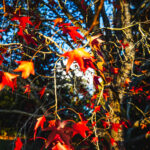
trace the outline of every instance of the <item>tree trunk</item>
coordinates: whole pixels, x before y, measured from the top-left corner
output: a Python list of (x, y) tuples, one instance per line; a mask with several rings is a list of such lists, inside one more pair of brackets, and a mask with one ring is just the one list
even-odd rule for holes
[[(121, 117), (120, 115), (122, 111), (121, 112), (121, 107), (124, 99), (125, 93), (126, 88), (123, 86), (121, 85), (124, 85), (126, 79), (131, 77), (130, 76), (131, 72), (133, 68), (133, 63), (135, 55), (133, 40), (131, 28), (124, 29), (125, 37), (123, 42), (127, 42), (129, 45), (129, 46), (125, 48), (125, 57), (123, 61), (121, 64), (120, 74), (118, 74), (116, 82), (117, 82), (116, 86), (114, 88), (115, 92), (115, 96), (113, 96), (113, 99), (111, 103), (111, 106), (113, 109), (114, 110), (112, 119), (111, 120), (112, 123), (120, 123)], [(113, 130), (111, 130), (111, 134), (112, 138), (119, 144), (117, 144), (110, 149), (119, 150), (125, 150), (124, 141), (123, 127), (121, 125), (121, 129), (118, 130), (118, 132), (116, 132)], [(131, 15), (129, 9), (129, 3), (125, 2), (124, 2), (121, 4), (122, 8), (122, 23), (124, 27), (131, 25)], [(116, 94), (117, 92), (117, 96), (116, 98)]]

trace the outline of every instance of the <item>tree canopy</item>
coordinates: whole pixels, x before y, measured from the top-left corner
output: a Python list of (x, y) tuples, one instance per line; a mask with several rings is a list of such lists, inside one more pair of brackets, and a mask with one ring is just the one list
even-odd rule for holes
[(150, 131), (150, 83), (149, 79), (150, 75), (150, 37), (149, 33), (150, 29), (150, 4), (149, 0), (82, 0), (3, 0), (0, 4), (0, 65), (0, 128), (1, 126), (0, 138), (14, 141), (11, 148), (15, 150), (37, 149), (66, 150), (74, 150), (78, 149), (85, 150), (102, 150), (109, 149), (113, 150), (138, 149), (149, 149)]

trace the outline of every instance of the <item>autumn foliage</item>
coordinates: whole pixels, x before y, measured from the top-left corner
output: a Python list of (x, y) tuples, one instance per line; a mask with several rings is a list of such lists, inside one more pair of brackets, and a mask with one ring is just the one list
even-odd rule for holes
[[(150, 96), (149, 69), (150, 65), (149, 60), (149, 36), (147, 24), (149, 23), (148, 6), (148, 1), (143, 2), (145, 15), (140, 14), (137, 21), (131, 6), (137, 7), (134, 2), (112, 0), (90, 1), (82, 0), (77, 1), (73, 0), (69, 1), (54, 0), (44, 1), (41, 0), (25, 2), (13, 1), (13, 5), (9, 4), (10, 1), (3, 0), (0, 11), (6, 25), (0, 27), (0, 38), (2, 42), (0, 45), (0, 92), (5, 92), (4, 97), (7, 92), (9, 98), (13, 101), (7, 91), (11, 90), (12, 98), (20, 96), (19, 100), (25, 101), (26, 105), (22, 105), (23, 110), (28, 112), (21, 112), (21, 114), (28, 116), (29, 118), (24, 117), (22, 122), (26, 121), (25, 125), (29, 133), (23, 137), (23, 131), (25, 126), (20, 127), (19, 134), (15, 137), (14, 150), (22, 150), (30, 142), (34, 143), (38, 141), (42, 140), (40, 149), (61, 150), (74, 150), (79, 149), (83, 150), (94, 149), (113, 150), (124, 149), (133, 146), (126, 144), (125, 140), (133, 142), (131, 132), (137, 137), (137, 129), (148, 139), (150, 134), (149, 125), (149, 106)], [(109, 16), (106, 7), (113, 13)], [(13, 113), (20, 113), (14, 109)], [(136, 129), (133, 133), (134, 128)]]

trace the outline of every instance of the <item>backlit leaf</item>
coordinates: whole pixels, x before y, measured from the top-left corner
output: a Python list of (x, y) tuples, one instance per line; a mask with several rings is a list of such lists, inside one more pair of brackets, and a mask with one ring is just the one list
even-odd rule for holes
[(16, 61), (16, 63), (20, 64), (19, 67), (14, 70), (14, 72), (22, 72), (22, 78), (26, 79), (27, 78), (31, 75), (30, 74), (34, 75), (35, 74), (34, 69), (34, 65), (32, 61)]

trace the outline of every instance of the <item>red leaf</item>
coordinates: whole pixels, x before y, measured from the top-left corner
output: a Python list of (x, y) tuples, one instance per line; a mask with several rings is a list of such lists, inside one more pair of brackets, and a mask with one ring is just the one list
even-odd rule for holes
[(99, 78), (102, 78), (99, 76), (93, 75), (93, 82), (96, 89), (98, 89), (98, 85), (101, 85), (99, 81)]
[(43, 130), (44, 124), (44, 123), (46, 120), (45, 116), (43, 114), (43, 116), (38, 118), (34, 128), (34, 139), (35, 139), (37, 131), (37, 130), (40, 126)]
[(62, 27), (63, 33), (63, 34), (67, 34), (67, 32), (74, 41), (75, 43), (77, 39), (77, 38), (84, 39), (84, 37), (80, 35), (77, 31), (79, 28), (80, 27), (69, 26), (72, 24), (70, 23), (65, 23), (58, 26), (61, 27)]
[(21, 150), (23, 145), (23, 144), (18, 136), (17, 139), (15, 143), (15, 147), (14, 150)]
[(21, 17), (17, 15), (15, 15), (11, 20), (11, 21), (15, 21), (18, 20), (20, 24), (19, 27), (22, 27), (24, 30), (26, 28), (26, 24), (28, 24), (33, 25), (31, 21), (29, 19), (31, 18), (26, 16)]
[(90, 41), (90, 45), (97, 50), (99, 50), (101, 45), (104, 41), (99, 38), (101, 35), (102, 34), (97, 34), (99, 35), (91, 36)]
[(22, 72), (22, 78), (24, 78), (24, 79), (28, 78), (30, 74), (34, 75), (35, 74), (34, 69), (34, 65), (32, 61), (16, 61), (16, 63), (20, 64), (19, 67), (14, 70), (14, 72)]
[(49, 121), (50, 124), (49, 127), (43, 130), (44, 131), (52, 130), (51, 131), (51, 132), (48, 137), (47, 142), (45, 144), (45, 148), (49, 148), (47, 147), (52, 143), (50, 142), (54, 141), (56, 135), (58, 134), (60, 136), (61, 140), (61, 141), (58, 142), (60, 142), (63, 140), (64, 143), (70, 147), (70, 140), (71, 134), (70, 136), (70, 131), (72, 132), (71, 128), (67, 127), (65, 127), (67, 123), (67, 121), (63, 121), (61, 122), (60, 120), (56, 120), (55, 123), (53, 119), (50, 123)]
[(0, 55), (0, 66), (2, 64), (4, 59), (2, 55)]
[(113, 147), (116, 143), (114, 139), (115, 138), (110, 138), (110, 142)]
[(22, 28), (19, 28), (19, 30), (17, 34), (20, 36), (22, 36), (27, 44), (29, 45), (30, 44), (34, 44), (32, 45), (38, 46), (34, 39), (32, 38), (35, 37), (30, 34), (28, 34), (24, 33)]
[(6, 29), (0, 29), (0, 32), (2, 32), (6, 31)]
[(81, 0), (81, 5), (83, 10), (86, 11), (86, 6), (84, 4), (84, 0)]
[(146, 98), (147, 102), (148, 101), (150, 100), (150, 96), (149, 94)]
[(98, 137), (93, 137), (91, 141), (91, 142), (96, 144), (97, 141), (98, 143)]
[(96, 106), (94, 110), (94, 112), (100, 111), (101, 106)]
[(80, 121), (82, 122), (75, 123), (73, 126), (73, 136), (77, 134), (79, 134), (84, 138), (86, 138), (87, 137), (86, 132), (86, 131), (90, 131), (90, 130), (86, 125), (88, 121)]
[(130, 45), (128, 43), (124, 44), (126, 43), (122, 43), (122, 40), (120, 40), (121, 46), (119, 46), (124, 48), (122, 49), (124, 49)]
[(106, 128), (110, 125), (110, 123), (103, 120), (101, 120), (103, 127)]
[(105, 98), (106, 102), (109, 96), (108, 92), (104, 90), (103, 94), (104, 100)]
[(94, 58), (93, 61), (90, 59), (83, 59), (84, 63), (85, 72), (88, 68), (92, 68), (96, 70), (96, 68), (93, 63), (94, 62)]
[(41, 99), (45, 92), (46, 86), (45, 86), (39, 91), (40, 99)]
[(111, 67), (111, 72), (114, 74), (118, 74), (119, 72), (119, 68), (115, 68)]
[(103, 120), (101, 120), (102, 123), (104, 128), (107, 128), (110, 124), (111, 123)]
[(94, 94), (91, 99), (91, 101), (97, 100), (96, 99), (98, 95), (96, 94)]
[(3, 54), (7, 52), (7, 48), (2, 48), (2, 46), (0, 49), (0, 53)]
[(133, 87), (129, 90), (131, 91), (135, 94), (138, 94), (140, 92), (138, 91), (143, 91), (143, 88), (141, 87)]
[[(66, 72), (68, 73), (69, 70), (71, 65), (73, 62), (74, 61), (75, 61), (79, 64), (81, 71), (85, 72), (87, 69), (87, 68), (92, 66), (91, 63), (95, 61), (93, 58), (93, 56), (92, 56), (87, 52), (83, 49), (85, 48), (79, 48), (72, 51), (68, 52), (67, 52), (60, 56), (63, 57), (69, 57), (66, 67)], [(86, 63), (84, 59), (89, 59), (91, 61), (89, 66), (87, 63), (86, 65), (87, 61)]]
[(112, 126), (111, 128), (116, 132), (118, 132), (118, 129), (121, 129), (121, 124), (119, 123), (112, 123), (111, 122)]
[(129, 128), (128, 127), (125, 121), (122, 121), (121, 123), (125, 128)]
[(4, 72), (0, 71), (0, 89), (1, 91), (4, 87), (6, 85), (12, 88), (13, 91), (14, 89), (15, 84), (16, 86), (16, 80), (15, 79), (20, 75), (13, 74), (6, 72)]
[(92, 126), (93, 128), (96, 124), (95, 120), (92, 124)]
[(31, 91), (30, 86), (28, 83), (25, 87), (24, 85), (25, 89), (24, 94), (27, 93), (28, 94), (28, 98), (29, 96)]
[(91, 104), (90, 108), (93, 109), (94, 109), (94, 103), (91, 103)]

